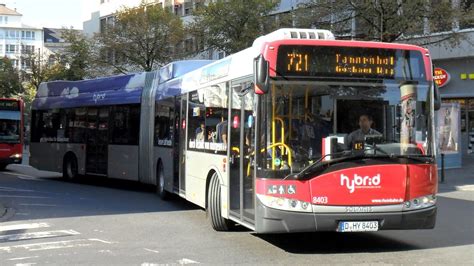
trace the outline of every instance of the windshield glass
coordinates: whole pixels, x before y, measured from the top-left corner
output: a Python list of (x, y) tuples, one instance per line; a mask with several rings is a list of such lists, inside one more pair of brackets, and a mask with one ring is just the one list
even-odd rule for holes
[(19, 142), (20, 138), (19, 130), (20, 124), (20, 120), (2, 119), (0, 119), (0, 143), (15, 143)]
[(298, 172), (309, 165), (319, 161), (328, 161), (347, 156), (356, 156), (372, 157), (376, 156), (407, 157), (433, 156), (432, 142), (429, 83), (407, 82), (401, 84), (392, 80), (377, 83), (358, 83), (312, 82), (301, 82), (297, 83), (281, 82), (274, 83), (269, 93), (263, 96), (260, 106), (261, 115), (260, 132), (261, 156), (258, 163), (260, 169), (275, 170), (291, 169), (293, 173)]

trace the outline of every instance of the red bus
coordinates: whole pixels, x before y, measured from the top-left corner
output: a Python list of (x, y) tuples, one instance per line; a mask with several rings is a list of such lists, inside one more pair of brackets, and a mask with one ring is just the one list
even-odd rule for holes
[(0, 98), (0, 170), (2, 170), (9, 164), (16, 163), (20, 164), (22, 162), (23, 146), (23, 110), (24, 107), (22, 99), (14, 99)]
[[(206, 209), (215, 230), (226, 230), (235, 222), (261, 233), (320, 231), (335, 231), (344, 232), (401, 229), (429, 229), (434, 227), (436, 219), (437, 168), (435, 164), (434, 125), (434, 109), (439, 103), (434, 87), (431, 58), (427, 49), (412, 45), (389, 43), (335, 40), (331, 32), (322, 30), (282, 29), (255, 40), (252, 47), (160, 84), (158, 91), (178, 91), (178, 97), (166, 105), (174, 108), (173, 120), (164, 125), (174, 124), (175, 160), (161, 158), (163, 164), (175, 164), (174, 173), (156, 171), (160, 196), (172, 191)], [(169, 100), (163, 99), (156, 103), (158, 109)]]

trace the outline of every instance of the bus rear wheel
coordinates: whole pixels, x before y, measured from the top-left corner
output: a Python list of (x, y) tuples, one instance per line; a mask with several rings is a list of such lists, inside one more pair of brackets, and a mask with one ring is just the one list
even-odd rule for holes
[(209, 185), (208, 196), (207, 200), (208, 204), (207, 214), (211, 224), (213, 228), (217, 231), (228, 231), (232, 225), (230, 221), (222, 217), (221, 208), (221, 191), (220, 182), (217, 173), (214, 173), (211, 178)]
[(68, 180), (72, 180), (78, 177), (78, 166), (77, 159), (72, 155), (65, 157), (63, 164), (63, 178)]
[(165, 180), (163, 168), (163, 166), (160, 161), (157, 168), (157, 193), (159, 197), (163, 200), (167, 200), (169, 197), (169, 192), (165, 190)]

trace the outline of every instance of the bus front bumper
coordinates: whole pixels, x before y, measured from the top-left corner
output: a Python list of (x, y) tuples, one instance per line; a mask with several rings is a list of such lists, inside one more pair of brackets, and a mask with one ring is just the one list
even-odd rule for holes
[(339, 222), (344, 221), (378, 221), (378, 230), (397, 230), (420, 229), (430, 229), (434, 228), (436, 221), (437, 207), (433, 206), (428, 208), (417, 210), (402, 212), (368, 213), (308, 213), (294, 212), (270, 208), (263, 205), (257, 198), (256, 203), (257, 207), (256, 216), (256, 224), (255, 231), (258, 233), (281, 233), (304, 232), (327, 231), (337, 231)]
[(17, 164), (21, 164), (22, 162), (22, 157), (17, 157), (19, 158), (14, 157), (16, 158), (1, 158), (0, 161), (0, 165)]

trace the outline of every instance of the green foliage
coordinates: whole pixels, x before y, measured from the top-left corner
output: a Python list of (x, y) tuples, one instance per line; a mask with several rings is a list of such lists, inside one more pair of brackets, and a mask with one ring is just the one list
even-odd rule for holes
[[(454, 18), (459, 18), (461, 23), (468, 19), (469, 15), (465, 16), (468, 12), (452, 7), (450, 1), (440, 1), (434, 4), (434, 1), (418, 0), (403, 1), (383, 0), (367, 0), (361, 1), (343, 0), (339, 1), (321, 0), (313, 0), (303, 6), (297, 11), (303, 13), (298, 16), (298, 22), (299, 26), (308, 27), (314, 27), (328, 29), (333, 31), (340, 36), (344, 36), (351, 37), (351, 30), (353, 18), (355, 18), (357, 31), (355, 37), (364, 40), (375, 40), (387, 42), (393, 42), (409, 36), (426, 34), (425, 30), (430, 32), (451, 31), (452, 25)], [(425, 21), (429, 21), (426, 29), (425, 26)]]
[(184, 33), (182, 20), (168, 9), (163, 9), (160, 4), (150, 5), (143, 3), (139, 7), (129, 8), (124, 8), (116, 13), (115, 21), (113, 25), (108, 25), (102, 33), (97, 36), (101, 53), (101, 58), (103, 62), (112, 66), (117, 70), (121, 72), (140, 71), (150, 71), (172, 60), (177, 56), (175, 47), (182, 41)]
[(18, 71), (13, 67), (12, 62), (8, 58), (4, 57), (5, 58), (0, 59), (0, 97), (4, 97), (7, 98), (15, 96), (22, 92), (22, 87), (20, 82), (19, 75)]
[[(72, 29), (68, 29), (63, 31), (61, 37), (69, 44), (65, 49), (58, 57), (60, 58), (59, 63), (60, 65), (64, 66), (64, 71), (63, 78), (66, 80), (81, 80), (90, 75), (89, 68), (93, 63), (91, 56), (92, 45), (88, 39), (81, 33)], [(56, 66), (56, 68), (60, 68), (60, 66)]]
[(204, 6), (194, 12), (195, 20), (191, 27), (190, 32), (203, 41), (206, 48), (211, 48), (223, 51), (228, 54), (237, 52), (251, 46), (253, 41), (258, 37), (272, 31), (278, 27), (278, 21), (268, 15), (276, 8), (278, 1), (268, 0), (218, 0), (210, 3), (206, 6)]

